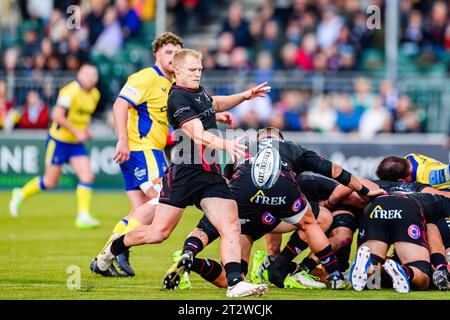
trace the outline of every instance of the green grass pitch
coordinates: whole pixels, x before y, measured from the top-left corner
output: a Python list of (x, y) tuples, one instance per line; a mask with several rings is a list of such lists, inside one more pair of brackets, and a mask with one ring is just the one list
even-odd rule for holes
[[(130, 209), (125, 194), (120, 192), (98, 192), (94, 193), (93, 212), (101, 219), (102, 225), (99, 229), (86, 231), (77, 230), (74, 226), (75, 211), (76, 205), (74, 192), (50, 192), (33, 197), (23, 206), (20, 218), (14, 220), (8, 213), (9, 192), (0, 192), (0, 300), (14, 299), (118, 299), (122, 300), (145, 299), (167, 300), (226, 299), (225, 290), (216, 288), (195, 274), (191, 276), (193, 288), (189, 290), (161, 291), (163, 274), (171, 264), (172, 253), (181, 247), (184, 239), (193, 228), (201, 216), (200, 212), (194, 209), (188, 209), (170, 238), (162, 244), (141, 246), (132, 249), (131, 261), (137, 274), (135, 277), (118, 279), (104, 278), (91, 273), (89, 269), (89, 263), (102, 247), (116, 222)], [(366, 291), (360, 293), (350, 290), (344, 291), (279, 289), (271, 286), (268, 293), (261, 300), (314, 300), (339, 299), (348, 300), (363, 299), (384, 300), (407, 299), (450, 299), (449, 293), (435, 291), (400, 294), (392, 290)], [(67, 282), (71, 275), (67, 269), (80, 267), (81, 272), (81, 289), (68, 289)], [(218, 241), (206, 249), (199, 256), (218, 259), (219, 252)], [(263, 248), (263, 241), (258, 241), (254, 249)]]

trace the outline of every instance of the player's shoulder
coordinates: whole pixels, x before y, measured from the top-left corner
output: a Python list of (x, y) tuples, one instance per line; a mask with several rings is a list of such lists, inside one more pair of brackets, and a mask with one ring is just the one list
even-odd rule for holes
[(72, 80), (74, 81), (71, 81), (62, 86), (60, 89), (61, 92), (75, 92), (79, 90), (80, 88), (80, 86), (77, 80)]
[(197, 93), (193, 91), (176, 85), (177, 84), (173, 84), (169, 92), (169, 101), (179, 103), (188, 103), (192, 102), (193, 99), (196, 94)]
[(139, 70), (133, 73), (128, 77), (128, 81), (133, 81), (150, 82), (154, 80), (155, 80), (158, 75), (156, 71), (152, 67), (148, 67)]
[(101, 95), (101, 94), (98, 88), (94, 87), (91, 91), (92, 92), (90, 92), (93, 97), (97, 100), (99, 100)]

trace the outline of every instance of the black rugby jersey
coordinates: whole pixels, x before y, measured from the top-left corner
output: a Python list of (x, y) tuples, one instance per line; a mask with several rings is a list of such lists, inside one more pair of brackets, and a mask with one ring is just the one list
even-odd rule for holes
[(174, 156), (170, 163), (183, 166), (198, 168), (210, 172), (221, 174), (221, 170), (217, 160), (216, 150), (206, 149), (203, 145), (194, 143), (182, 130), (176, 130), (181, 128), (184, 123), (193, 119), (197, 118), (202, 122), (204, 130), (217, 130), (216, 115), (215, 109), (212, 102), (214, 100), (205, 91), (203, 87), (195, 90), (179, 86), (174, 84), (169, 92), (167, 112), (169, 122), (172, 126), (174, 130), (176, 142), (173, 152)]
[(404, 194), (420, 192), (426, 187), (431, 186), (429, 185), (416, 182), (399, 182), (380, 180), (371, 180), (375, 183), (382, 189), (384, 190), (388, 193), (397, 193)]

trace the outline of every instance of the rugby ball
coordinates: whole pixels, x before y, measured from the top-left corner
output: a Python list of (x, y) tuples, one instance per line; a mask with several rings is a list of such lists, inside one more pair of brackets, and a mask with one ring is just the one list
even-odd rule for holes
[(268, 189), (272, 187), (277, 181), (280, 174), (280, 156), (278, 150), (277, 150), (271, 146), (267, 146), (260, 150), (257, 154), (253, 161), (251, 171), (252, 180), (254, 185), (259, 189)]

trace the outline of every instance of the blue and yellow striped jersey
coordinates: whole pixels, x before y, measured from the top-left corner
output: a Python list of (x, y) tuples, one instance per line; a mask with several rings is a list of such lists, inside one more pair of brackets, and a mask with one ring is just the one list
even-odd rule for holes
[(131, 75), (120, 92), (119, 97), (125, 99), (134, 107), (129, 110), (128, 126), (127, 124), (130, 151), (140, 151), (152, 149), (163, 150), (165, 147), (169, 128), (169, 124), (167, 118), (167, 104), (168, 94), (173, 82), (174, 81), (164, 76), (157, 66), (149, 68), (143, 69)]
[(412, 153), (404, 157), (409, 160), (412, 166), (412, 173), (411, 171), (412, 181), (427, 184), (429, 184), (434, 187), (439, 189), (448, 188), (450, 187), (450, 178), (449, 165), (441, 162), (432, 158), (419, 154)]
[[(66, 115), (68, 122), (74, 126), (77, 130), (84, 131), (89, 127), (92, 115), (96, 108), (100, 99), (100, 93), (97, 88), (94, 88), (89, 91), (84, 90), (78, 81), (74, 80), (59, 90), (56, 106), (67, 108), (67, 115)], [(49, 132), (51, 137), (62, 142), (69, 143), (78, 143), (77, 139), (70, 131), (54, 122), (53, 121)]]

